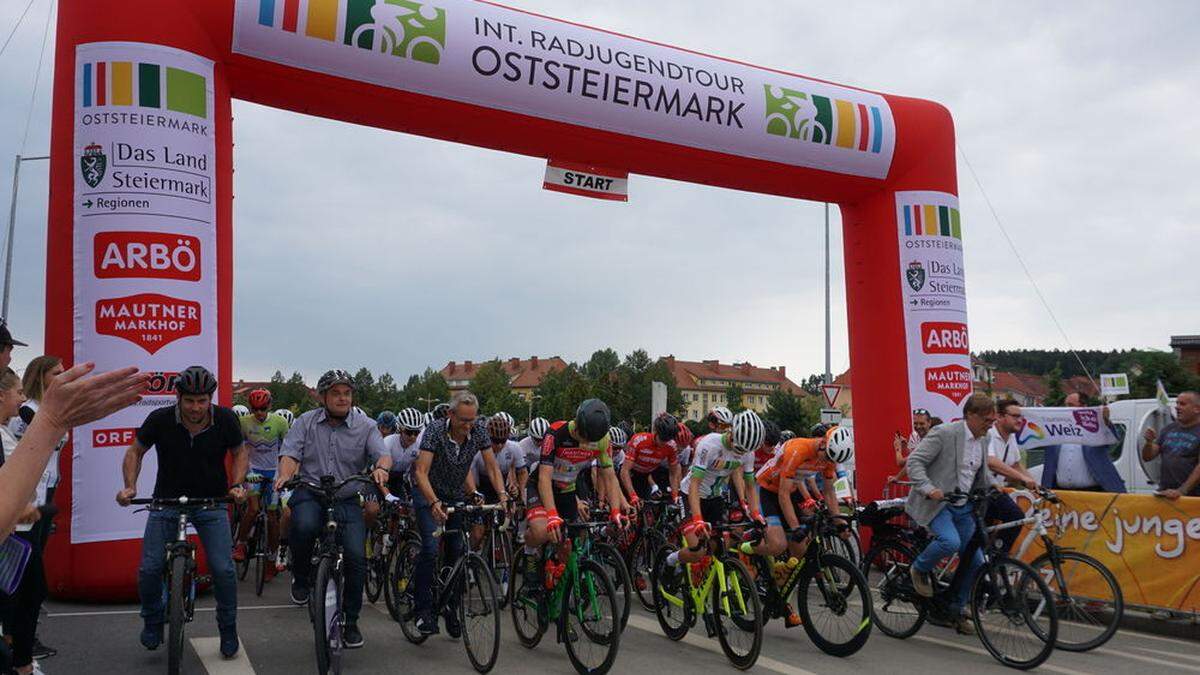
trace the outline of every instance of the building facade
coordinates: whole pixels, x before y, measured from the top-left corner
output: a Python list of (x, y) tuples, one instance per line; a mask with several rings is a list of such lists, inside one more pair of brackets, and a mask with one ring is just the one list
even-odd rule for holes
[(679, 360), (671, 355), (663, 358), (682, 393), (685, 406), (685, 418), (689, 420), (702, 420), (712, 407), (719, 405), (728, 406), (727, 394), (730, 386), (735, 385), (742, 387), (742, 406), (765, 414), (770, 394), (781, 389), (799, 395), (806, 395), (799, 386), (787, 378), (785, 366), (764, 368), (747, 363), (721, 364), (716, 359), (697, 362)]
[[(511, 390), (527, 402), (546, 374), (567, 368), (568, 364), (559, 356), (544, 358), (533, 356), (525, 360), (514, 357), (500, 362), (508, 376)], [(451, 361), (439, 371), (446, 381), (452, 393), (470, 388), (470, 382), (484, 362), (478, 363), (469, 360), (461, 362)]]

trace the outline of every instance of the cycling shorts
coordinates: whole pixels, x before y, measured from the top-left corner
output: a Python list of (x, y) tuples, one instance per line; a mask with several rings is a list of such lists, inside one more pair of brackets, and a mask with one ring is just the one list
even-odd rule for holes
[[(724, 497), (701, 498), (700, 502), (700, 510), (702, 519), (713, 526), (720, 525), (725, 523), (728, 510), (728, 504)], [(685, 497), (683, 501), (685, 511), (686, 519), (690, 520), (693, 515), (690, 506), (690, 500)]]
[(255, 470), (247, 473), (247, 478), (252, 478), (256, 476), (260, 476), (266, 480), (260, 483), (246, 483), (245, 486), (249, 495), (259, 497), (260, 504), (265, 504), (268, 510), (278, 510), (279, 506), (279, 500), (274, 488), (274, 482), (276, 474), (276, 470)]
[(635, 492), (641, 500), (648, 499), (654, 491), (654, 486), (657, 485), (658, 489), (664, 493), (670, 491), (670, 476), (668, 468), (659, 466), (649, 473), (641, 473), (635, 470), (631, 472), (631, 482)]
[[(766, 520), (768, 526), (787, 527), (780, 507), (778, 494), (759, 485), (759, 497), (762, 514)], [(799, 516), (800, 494), (797, 490), (790, 494), (795, 513)]]
[[(554, 489), (554, 507), (560, 517), (566, 522), (574, 522), (578, 520), (578, 504), (577, 497), (574, 491), (568, 492), (560, 492)], [(544, 510), (536, 484), (531, 481), (526, 490), (527, 520), (531, 521), (544, 517)]]

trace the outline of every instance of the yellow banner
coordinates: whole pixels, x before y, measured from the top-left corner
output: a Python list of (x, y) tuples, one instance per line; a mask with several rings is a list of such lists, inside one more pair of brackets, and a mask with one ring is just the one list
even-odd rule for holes
[[(1148, 495), (1056, 491), (1063, 502), (1057, 505), (1044, 504), (1040, 514), (1048, 534), (1059, 547), (1086, 553), (1104, 564), (1118, 580), (1126, 604), (1158, 607), (1190, 611), (1200, 611), (1200, 497), (1184, 497), (1174, 501)], [(1034, 529), (1026, 526), (1013, 549), (1025, 562), (1031, 562), (1045, 551)], [(1103, 598), (1101, 589), (1090, 589), (1100, 577), (1083, 574), (1071, 588), (1073, 595)], [(1010, 495), (1027, 514), (1033, 507), (1033, 497), (1025, 490), (1013, 490)]]

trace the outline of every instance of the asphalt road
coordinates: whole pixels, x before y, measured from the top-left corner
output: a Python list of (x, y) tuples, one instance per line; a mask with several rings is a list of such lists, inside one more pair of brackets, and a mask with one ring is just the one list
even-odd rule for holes
[[(786, 675), (813, 673), (972, 673), (1013, 673), (993, 660), (975, 637), (958, 635), (951, 630), (926, 625), (915, 637), (899, 642), (875, 631), (861, 652), (844, 660), (822, 654), (799, 628), (787, 631), (778, 620), (767, 625), (762, 654), (752, 672)], [(238, 659), (226, 661), (219, 658), (212, 596), (199, 598), (196, 620), (188, 626), (184, 672), (199, 674), (261, 674), (299, 675), (316, 671), (311, 633), (306, 611), (288, 604), (286, 583), (282, 577), (269, 584), (262, 598), (255, 597), (250, 583), (241, 583), (239, 629), (243, 647)], [(135, 605), (103, 606), (49, 602), (39, 632), (43, 641), (59, 649), (59, 654), (41, 663), (47, 674), (108, 673), (152, 673), (166, 669), (165, 646), (149, 653), (137, 643), (141, 622)], [(367, 641), (364, 648), (346, 653), (345, 670), (352, 673), (473, 673), (461, 643), (442, 634), (417, 647), (407, 642), (387, 614), (382, 598), (376, 606), (366, 606), (359, 624)], [(1200, 673), (1200, 650), (1196, 642), (1122, 630), (1104, 647), (1084, 655), (1057, 651), (1039, 671), (1072, 675), (1079, 673)], [(663, 638), (653, 615), (636, 606), (624, 635), (612, 673), (736, 672), (725, 660), (716, 641), (705, 638), (701, 627), (678, 643)], [(502, 623), (502, 645), (494, 673), (574, 673), (562, 648), (549, 635), (536, 650), (525, 649), (516, 641), (507, 612)]]

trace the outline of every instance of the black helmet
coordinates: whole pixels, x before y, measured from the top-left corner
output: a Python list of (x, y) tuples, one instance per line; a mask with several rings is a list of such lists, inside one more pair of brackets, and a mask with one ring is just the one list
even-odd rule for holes
[(593, 398), (583, 401), (577, 408), (575, 419), (575, 432), (586, 441), (597, 442), (603, 439), (607, 434), (611, 425), (609, 408), (604, 402), (598, 399)]
[(440, 403), (433, 408), (432, 413), (433, 419), (437, 420), (444, 419), (449, 416), (449, 414), (451, 407), (449, 403)]
[(340, 384), (348, 385), (353, 391), (354, 383), (352, 378), (345, 370), (338, 369), (328, 371), (322, 375), (318, 382), (317, 389), (319, 395), (323, 395), (329, 391), (333, 386)]
[(181, 372), (176, 381), (176, 390), (179, 395), (211, 395), (217, 389), (217, 381), (215, 377), (206, 367), (194, 365)]
[(779, 444), (781, 436), (781, 430), (778, 424), (771, 420), (764, 420), (765, 429), (764, 440), (764, 444), (770, 446), (774, 446)]
[(819, 422), (810, 427), (809, 432), (809, 436), (813, 438), (823, 438), (829, 430), (830, 426), (824, 423)]
[(659, 440), (665, 443), (676, 439), (679, 433), (679, 424), (677, 419), (671, 414), (664, 412), (655, 418), (652, 428), (655, 435)]

